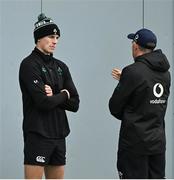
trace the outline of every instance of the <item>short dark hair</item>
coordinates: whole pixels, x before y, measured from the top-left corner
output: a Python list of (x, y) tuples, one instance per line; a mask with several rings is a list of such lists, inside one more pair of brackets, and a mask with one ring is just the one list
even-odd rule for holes
[(146, 53), (149, 53), (153, 51), (153, 49), (146, 48), (141, 46), (138, 44), (140, 50)]

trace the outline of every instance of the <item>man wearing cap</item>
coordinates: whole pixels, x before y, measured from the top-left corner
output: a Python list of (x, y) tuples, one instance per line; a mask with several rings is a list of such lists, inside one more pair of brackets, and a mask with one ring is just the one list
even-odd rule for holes
[(165, 177), (165, 153), (166, 149), (165, 126), (164, 118), (166, 111), (170, 85), (170, 81), (169, 64), (167, 59), (160, 49), (154, 50), (157, 43), (156, 35), (150, 30), (143, 28), (138, 31), (134, 34), (129, 34), (127, 38), (132, 39), (132, 54), (134, 59), (134, 63), (125, 67), (122, 71), (118, 69), (113, 69), (112, 74), (115, 79), (120, 80), (109, 101), (109, 108), (112, 115), (117, 119), (121, 120), (121, 124), (117, 157), (117, 167), (120, 178), (129, 179), (156, 179)]
[(64, 178), (64, 166), (66, 162), (66, 138), (70, 132), (69, 126), (65, 110), (76, 112), (79, 107), (79, 95), (73, 82), (68, 68), (65, 63), (54, 58), (53, 54), (60, 36), (60, 31), (58, 27), (51, 18), (47, 18), (43, 13), (38, 17), (38, 21), (35, 23), (34, 38), (36, 46), (30, 55), (25, 58), (21, 63), (19, 73), (19, 79), (23, 103), (23, 116), (24, 114), (23, 123), (24, 147), (24, 166), (25, 178), (30, 179), (41, 179), (44, 172), (47, 179), (60, 179)]

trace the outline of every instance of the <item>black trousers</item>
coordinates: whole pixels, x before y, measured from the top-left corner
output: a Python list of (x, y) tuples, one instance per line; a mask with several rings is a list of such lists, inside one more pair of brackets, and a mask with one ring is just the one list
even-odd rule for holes
[(124, 150), (120, 150), (118, 151), (117, 160), (117, 167), (120, 179), (164, 179), (165, 177), (165, 153), (159, 154), (149, 155), (145, 155), (137, 154)]

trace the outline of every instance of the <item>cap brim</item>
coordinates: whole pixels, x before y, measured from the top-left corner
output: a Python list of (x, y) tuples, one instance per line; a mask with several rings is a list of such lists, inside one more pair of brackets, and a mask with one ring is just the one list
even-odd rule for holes
[(134, 39), (135, 35), (134, 33), (130, 33), (132, 34), (128, 34), (127, 37), (129, 39)]

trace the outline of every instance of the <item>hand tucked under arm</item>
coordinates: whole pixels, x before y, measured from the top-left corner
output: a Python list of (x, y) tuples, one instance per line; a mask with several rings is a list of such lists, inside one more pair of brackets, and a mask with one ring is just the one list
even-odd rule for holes
[(65, 88), (60, 91), (63, 93), (65, 93), (66, 92), (68, 96), (68, 100), (66, 102), (59, 106), (60, 107), (65, 110), (71, 111), (73, 112), (77, 112), (79, 108), (79, 102), (80, 102), (78, 93), (76, 88), (74, 84), (70, 73), (68, 67), (66, 67), (65, 70), (66, 73), (64, 73), (65, 77), (64, 85), (63, 88)]
[(68, 90), (67, 89), (63, 89), (59, 92), (66, 92), (68, 97), (69, 100), (70, 98), (70, 94)]
[(51, 87), (49, 85), (45, 85), (45, 91), (47, 96), (53, 96), (53, 93)]
[[(47, 96), (53, 96), (52, 88), (48, 85), (45, 85), (45, 91)], [(61, 92), (66, 92), (66, 93), (68, 97), (69, 100), (70, 98), (70, 94), (68, 90), (67, 89), (63, 89), (59, 92), (63, 93)]]
[[(67, 95), (69, 102), (68, 100), (65, 104), (64, 102), (64, 105), (60, 105), (60, 107), (64, 106), (66, 103), (66, 107), (68, 111), (70, 107), (70, 110), (75, 112), (76, 112), (78, 108), (74, 108), (73, 111), (71, 108), (72, 105), (70, 104), (73, 104), (73, 107), (76, 103), (77, 105), (76, 100), (75, 98), (70, 99), (71, 97), (69, 91), (67, 89), (63, 89), (59, 92), (63, 93), (64, 91)], [(53, 96), (53, 93), (51, 87), (49, 85), (45, 85), (45, 91), (47, 96)]]

